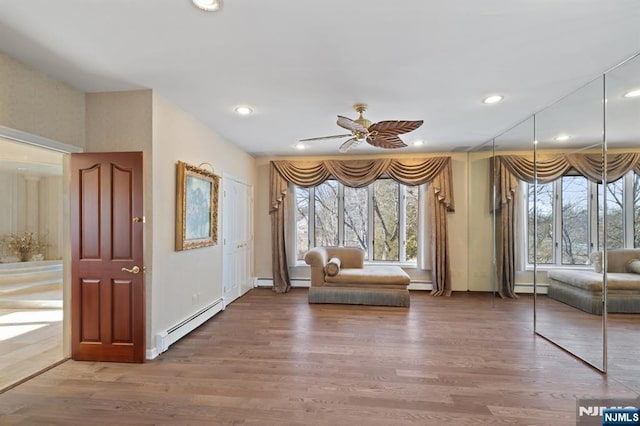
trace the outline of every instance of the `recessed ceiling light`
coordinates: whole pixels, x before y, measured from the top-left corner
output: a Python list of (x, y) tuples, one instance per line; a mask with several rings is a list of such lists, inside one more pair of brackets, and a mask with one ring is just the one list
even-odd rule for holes
[(640, 89), (635, 89), (633, 90), (628, 92), (624, 94), (624, 97), (631, 98), (636, 97), (640, 97)]
[(248, 115), (254, 112), (252, 108), (248, 106), (242, 105), (243, 106), (238, 106), (235, 108), (234, 109), (235, 112), (241, 115)]
[(503, 100), (505, 98), (501, 95), (493, 95), (486, 97), (482, 102), (486, 104), (494, 104), (499, 102)]
[(417, 140), (413, 142), (413, 145), (416, 146), (421, 146), (425, 144), (424, 140)]
[(222, 7), (222, 0), (192, 0), (193, 4), (200, 9), (204, 10), (205, 11), (217, 11), (221, 9)]
[(298, 142), (295, 146), (296, 149), (300, 150), (304, 150), (306, 147), (303, 142)]
[(566, 134), (562, 134), (555, 137), (554, 140), (559, 141), (566, 141), (570, 139), (570, 136)]

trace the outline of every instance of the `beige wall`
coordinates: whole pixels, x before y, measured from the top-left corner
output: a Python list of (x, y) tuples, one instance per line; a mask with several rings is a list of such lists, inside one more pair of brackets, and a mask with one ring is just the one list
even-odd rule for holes
[(468, 290), (473, 291), (492, 291), (494, 287), (493, 258), (493, 218), (491, 212), (490, 159), (492, 152), (469, 153), (468, 160), (469, 167), (468, 180), (469, 190), (468, 194), (469, 204), (468, 226), (469, 232), (468, 248), (469, 256), (468, 270), (469, 282)]
[(12, 58), (0, 53), (0, 125), (10, 128), (19, 130), (79, 147), (83, 147), (85, 142), (85, 94), (64, 83), (53, 79), (38, 71), (33, 70)]
[(174, 250), (175, 234), (175, 206), (176, 164), (178, 160), (197, 165), (206, 162), (212, 165), (217, 175), (227, 173), (255, 187), (256, 181), (255, 159), (214, 133), (206, 126), (155, 93), (153, 97), (153, 212), (153, 264), (152, 325), (151, 336), (175, 325), (207, 305), (222, 297), (222, 207), (223, 198), (221, 193), (218, 226), (219, 244), (214, 246), (178, 252)]
[[(429, 156), (447, 155), (452, 157), (453, 186), (455, 205), (455, 212), (449, 214), (448, 219), (451, 262), (452, 286), (454, 291), (468, 291), (468, 264), (469, 260), (468, 239), (468, 225), (467, 217), (469, 213), (468, 190), (468, 157), (466, 153), (445, 153), (443, 154), (429, 154)], [(256, 188), (255, 211), (255, 236), (256, 252), (255, 265), (256, 277), (272, 279), (271, 262), (271, 242), (269, 210), (269, 161), (289, 159), (293, 160), (344, 159), (344, 156), (338, 157), (295, 157), (263, 158), (257, 159), (257, 168), (258, 184)], [(305, 267), (301, 272), (297, 269), (292, 271), (292, 277), (304, 277), (308, 275)], [(414, 270), (406, 269), (413, 278), (424, 279), (424, 275)], [(394, 158), (415, 157), (415, 154), (390, 156)], [(360, 158), (375, 158), (375, 156), (350, 156), (351, 159)], [(387, 154), (384, 158), (390, 158)]]

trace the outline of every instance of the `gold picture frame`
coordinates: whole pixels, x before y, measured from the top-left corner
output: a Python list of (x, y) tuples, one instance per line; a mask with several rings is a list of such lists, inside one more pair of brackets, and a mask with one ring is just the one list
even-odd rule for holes
[(179, 251), (215, 245), (217, 245), (219, 177), (211, 171), (182, 162), (178, 160), (177, 167), (176, 221), (175, 250)]

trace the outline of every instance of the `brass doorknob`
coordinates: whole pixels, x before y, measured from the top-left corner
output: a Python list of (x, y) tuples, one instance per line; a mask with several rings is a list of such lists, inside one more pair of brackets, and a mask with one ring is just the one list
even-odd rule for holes
[(136, 265), (137, 266), (132, 266), (134, 267), (130, 269), (126, 268), (121, 268), (121, 271), (127, 272), (135, 274), (137, 274), (140, 272), (140, 268)]

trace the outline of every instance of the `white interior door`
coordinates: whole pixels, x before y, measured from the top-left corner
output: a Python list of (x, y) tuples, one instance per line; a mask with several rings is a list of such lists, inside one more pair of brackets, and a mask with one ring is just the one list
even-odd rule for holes
[(253, 242), (252, 218), (253, 216), (252, 187), (229, 176), (224, 176), (223, 181), (223, 295), (226, 304), (230, 303), (252, 288)]

